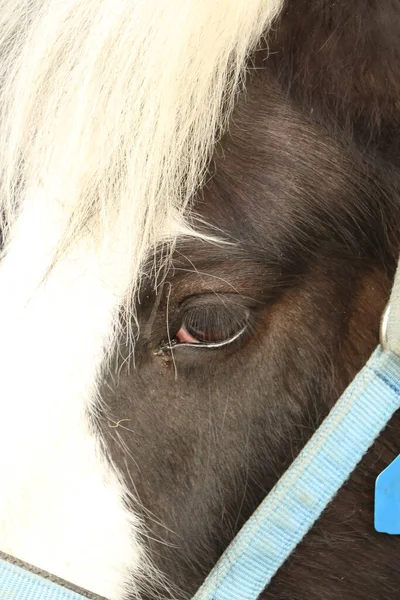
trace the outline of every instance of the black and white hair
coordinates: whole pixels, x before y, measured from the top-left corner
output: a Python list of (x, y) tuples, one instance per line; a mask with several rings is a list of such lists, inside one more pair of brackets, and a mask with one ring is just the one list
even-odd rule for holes
[(139, 576), (154, 577), (138, 537), (140, 522), (125, 506), (125, 488), (116, 470), (104, 459), (99, 442), (90, 427), (88, 414), (96, 408), (98, 378), (113, 342), (119, 308), (136, 294), (148, 252), (161, 243), (173, 244), (180, 235), (200, 236), (190, 225), (190, 199), (202, 183), (211, 150), (224, 129), (238, 91), (244, 80), (246, 59), (281, 8), (282, 0), (145, 0), (0, 0), (0, 206), (3, 246), (0, 269), (1, 393), (0, 476), (0, 549), (114, 600), (137, 593)]

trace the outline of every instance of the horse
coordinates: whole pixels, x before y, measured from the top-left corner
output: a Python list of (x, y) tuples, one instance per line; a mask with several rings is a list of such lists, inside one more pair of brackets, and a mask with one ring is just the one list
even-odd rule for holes
[[(110, 599), (190, 599), (234, 537), (300, 452), (378, 344), (380, 319), (389, 297), (400, 249), (400, 104), (400, 3), (396, 0), (168, 0), (0, 0), (0, 192), (1, 204), (0, 329), (1, 333), (0, 550)], [(395, 415), (335, 498), (260, 596), (261, 600), (395, 600), (399, 597), (398, 537), (376, 532), (373, 526), (374, 479), (398, 454), (399, 415)]]

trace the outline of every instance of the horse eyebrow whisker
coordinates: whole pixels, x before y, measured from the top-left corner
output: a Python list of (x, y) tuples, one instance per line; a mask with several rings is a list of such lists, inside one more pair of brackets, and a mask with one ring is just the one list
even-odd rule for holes
[(111, 424), (110, 421), (108, 424), (110, 428), (117, 428), (119, 427), (121, 423), (125, 422), (129, 422), (133, 421), (131, 419), (123, 418), (124, 419), (120, 419), (116, 422), (113, 423), (115, 424)]

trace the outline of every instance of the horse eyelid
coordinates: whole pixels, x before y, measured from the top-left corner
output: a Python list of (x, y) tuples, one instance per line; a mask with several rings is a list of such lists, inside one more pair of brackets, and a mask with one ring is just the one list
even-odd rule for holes
[(222, 348), (231, 344), (236, 341), (246, 332), (248, 328), (248, 323), (244, 327), (228, 339), (218, 342), (211, 342), (189, 343), (172, 343), (165, 347), (171, 349), (169, 350), (175, 349), (178, 347), (187, 347), (199, 349), (217, 349)]

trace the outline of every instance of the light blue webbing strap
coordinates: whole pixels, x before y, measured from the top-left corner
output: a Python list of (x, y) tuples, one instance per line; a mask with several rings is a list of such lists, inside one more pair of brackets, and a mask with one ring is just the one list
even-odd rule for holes
[(106, 600), (95, 594), (83, 590), (58, 578), (0, 552), (0, 600)]
[(384, 334), (386, 351), (378, 348), (335, 405), (320, 427), (224, 553), (192, 600), (256, 600), (341, 487), (400, 405), (400, 359), (391, 351), (400, 340), (400, 323), (399, 278), (397, 275), (390, 303), (392, 320), (388, 319), (389, 327), (388, 335)]
[(320, 427), (299, 455), (256, 511), (250, 518), (228, 548), (192, 600), (256, 600), (275, 574), (305, 535), (346, 480), (400, 405), (400, 359), (390, 351), (383, 352), (379, 347), (336, 404)]

